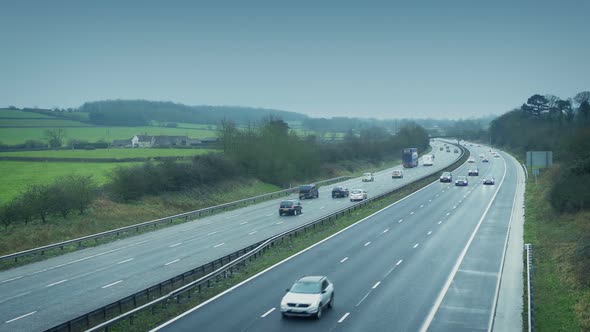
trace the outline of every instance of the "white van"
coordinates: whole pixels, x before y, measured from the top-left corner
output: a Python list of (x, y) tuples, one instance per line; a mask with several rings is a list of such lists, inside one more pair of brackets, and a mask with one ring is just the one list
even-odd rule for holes
[(362, 177), (362, 182), (370, 182), (374, 181), (374, 177), (373, 173), (367, 172), (368, 173), (364, 173)]
[(433, 164), (433, 155), (427, 154), (425, 155), (423, 155), (423, 161), (422, 161), (424, 166), (432, 166)]

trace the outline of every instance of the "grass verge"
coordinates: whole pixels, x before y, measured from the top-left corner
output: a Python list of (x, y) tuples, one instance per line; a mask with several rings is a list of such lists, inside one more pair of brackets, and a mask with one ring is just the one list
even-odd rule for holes
[[(541, 175), (536, 184), (533, 180), (527, 181), (525, 200), (525, 207), (524, 242), (533, 244), (533, 261), (534, 271), (533, 275), (534, 319), (536, 331), (590, 331), (590, 288), (579, 283), (574, 273), (576, 262), (574, 258), (576, 243), (581, 235), (590, 233), (590, 212), (584, 212), (573, 214), (557, 214), (551, 208), (547, 195), (551, 185), (550, 173)], [(526, 329), (526, 312), (523, 319)]]
[[(129, 320), (122, 321), (109, 328), (110, 331), (147, 331), (196, 306), (245, 280), (271, 266), (322, 240), (331, 235), (411, 194), (438, 179), (439, 172), (426, 178), (408, 185), (385, 198), (373, 202), (365, 207), (355, 211), (350, 214), (337, 219), (332, 223), (327, 223), (316, 228), (315, 232), (306, 232), (286, 240), (280, 244), (272, 247), (256, 259), (227, 277), (218, 279), (208, 287), (204, 288), (199, 291), (196, 289), (183, 296), (176, 299), (171, 299), (165, 303), (139, 313)], [(467, 153), (464, 157), (445, 170), (451, 170), (465, 162), (469, 155)]]

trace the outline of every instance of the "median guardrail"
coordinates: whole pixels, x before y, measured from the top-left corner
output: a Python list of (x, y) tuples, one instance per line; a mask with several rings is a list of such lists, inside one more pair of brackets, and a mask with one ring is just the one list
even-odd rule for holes
[[(111, 236), (117, 236), (133, 231), (138, 231), (150, 227), (154, 227), (166, 223), (171, 223), (176, 220), (182, 220), (187, 221), (191, 218), (199, 218), (203, 215), (208, 215), (221, 210), (225, 210), (233, 208), (243, 204), (247, 204), (288, 195), (297, 191), (297, 187), (266, 194), (260, 195), (231, 202), (180, 214), (153, 220), (112, 230), (86, 236), (53, 244), (27, 250), (6, 255), (0, 257), (0, 262), (11, 260), (18, 261), (18, 258), (37, 254), (44, 255), (46, 251), (58, 249), (63, 250), (66, 246), (75, 245), (82, 246), (83, 241), (97, 240)], [(320, 181), (315, 183), (319, 185), (325, 185), (350, 179), (350, 176), (343, 176)]]
[[(132, 326), (134, 317), (139, 313), (148, 309), (154, 312), (159, 305), (172, 301), (181, 302), (184, 295), (189, 298), (195, 293), (200, 294), (203, 290), (209, 288), (211, 283), (231, 276), (249, 262), (260, 256), (270, 248), (288, 238), (295, 237), (302, 233), (310, 231), (327, 223), (333, 223), (338, 218), (351, 213), (375, 201), (386, 197), (415, 182), (422, 180), (441, 171), (438, 170), (427, 174), (411, 182), (399, 187), (344, 208), (276, 235), (219, 259), (196, 268), (172, 278), (120, 300), (47, 330), (51, 332), (108, 331), (114, 325), (127, 319)], [(461, 147), (462, 152), (458, 160), (447, 168), (453, 168), (461, 163), (467, 150)], [(160, 295), (156, 298), (151, 298), (150, 294)], [(224, 265), (222, 263), (226, 260), (230, 260)], [(215, 269), (218, 264), (223, 265)], [(162, 295), (166, 290), (170, 291)], [(128, 312), (125, 308), (131, 308)], [(232, 261), (231, 257), (235, 257)]]

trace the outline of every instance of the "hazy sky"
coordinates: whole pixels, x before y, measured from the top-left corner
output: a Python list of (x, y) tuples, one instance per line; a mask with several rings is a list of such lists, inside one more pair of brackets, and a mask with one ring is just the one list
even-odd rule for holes
[(397, 1), (239, 1), (16, 1), (0, 0), (0, 106), (77, 107), (86, 101), (110, 99), (139, 99), (172, 101), (190, 105), (237, 105), (280, 109), (304, 113), (315, 117), (352, 116), (387, 118), (436, 117), (470, 117), (502, 113), (520, 105), (533, 93), (552, 94), (565, 98), (590, 88), (590, 1)]

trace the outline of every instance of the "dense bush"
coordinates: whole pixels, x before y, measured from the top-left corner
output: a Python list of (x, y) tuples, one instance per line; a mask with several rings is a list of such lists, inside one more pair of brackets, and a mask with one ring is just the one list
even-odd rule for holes
[(96, 195), (96, 186), (91, 176), (73, 175), (57, 178), (52, 184), (31, 185), (17, 197), (0, 208), (0, 222), (7, 229), (9, 225), (22, 222), (26, 225), (33, 220), (38, 219), (45, 224), (50, 216), (55, 215), (65, 218), (73, 211), (77, 211), (81, 214), (90, 206)]

